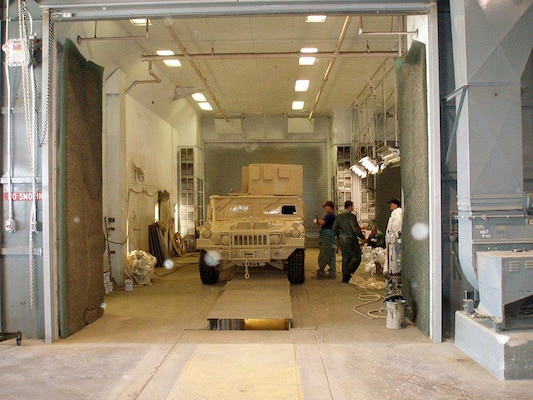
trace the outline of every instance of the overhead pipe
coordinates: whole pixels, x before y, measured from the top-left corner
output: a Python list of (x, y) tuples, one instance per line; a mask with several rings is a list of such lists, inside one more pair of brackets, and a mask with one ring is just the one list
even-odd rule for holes
[(193, 69), (202, 82), (207, 91), (226, 122), (230, 119), (222, 108), (217, 98), (208, 83), (206, 79), (193, 60), (190, 56), (185, 47), (175, 32), (170, 24), (166, 24), (168, 30), (170, 34), (182, 53), (186, 58), (190, 65)]
[[(266, 53), (216, 53), (188, 54), (185, 58), (189, 60), (202, 61), (222, 60), (233, 59), (270, 59), (275, 58), (279, 59), (292, 58), (299, 58), (305, 54), (298, 52), (268, 52)], [(336, 53), (332, 52), (323, 52), (313, 53), (313, 57), (320, 58), (372, 58), (393, 57), (397, 56), (397, 52), (393, 51), (383, 51), (377, 52), (361, 51), (359, 52), (340, 52)], [(141, 61), (153, 61), (176, 60), (181, 60), (185, 57), (183, 55), (171, 55), (167, 56), (151, 55), (141, 55)]]
[(414, 31), (382, 31), (368, 32), (364, 32), (363, 25), (363, 18), (361, 15), (359, 18), (360, 22), (360, 26), (358, 32), (359, 36), (394, 36), (401, 35), (399, 36), (406, 35), (413, 35), (418, 36), (418, 28)]
[[(29, 302), (30, 310), (34, 310), (36, 303), (34, 269), (35, 265), (34, 254), (34, 239), (33, 234), (37, 231), (36, 200), (36, 170), (35, 161), (36, 153), (35, 144), (36, 122), (37, 114), (35, 106), (36, 98), (34, 82), (34, 67), (33, 63), (30, 59), (30, 54), (28, 45), (29, 37), (32, 36), (33, 28), (33, 19), (30, 13), (26, 8), (26, 4), (20, 0), (17, 2), (18, 10), (18, 15), (19, 35), (21, 43), (22, 52), (21, 75), (26, 133), (28, 152), (29, 165), (32, 176), (32, 192), (33, 196), (30, 214), (30, 226), (28, 240), (28, 280)], [(27, 21), (30, 26), (30, 35), (27, 31)]]
[(349, 24), (351, 20), (351, 16), (347, 16), (345, 20), (334, 51), (333, 56), (330, 61), (327, 68), (325, 73), (320, 87), (316, 96), (314, 104), (312, 110), (308, 117), (309, 121), (313, 116), (325, 86), (326, 82), (328, 81), (329, 75), (336, 61), (337, 57), (336, 57), (340, 52), (340, 48), (344, 40)]
[(147, 80), (137, 80), (133, 82), (132, 83), (126, 90), (125, 93), (128, 93), (130, 89), (134, 87), (138, 84), (157, 83), (161, 83), (161, 78), (158, 77), (153, 71), (152, 66), (152, 62), (149, 62), (148, 72), (150, 76), (151, 76), (155, 79)]
[(95, 21), (95, 36), (91, 37), (84, 38), (80, 36), (77, 37), (78, 44), (80, 44), (84, 41), (94, 41), (117, 40), (133, 40), (146, 39), (150, 38), (149, 27), (149, 21), (147, 18), (145, 28), (145, 35), (129, 36), (104, 37), (96, 37), (96, 33), (97, 21)]
[[(12, 102), (11, 83), (10, 68), (6, 60), (4, 63), (5, 73), (7, 108), (7, 173), (8, 199), (8, 218), (5, 222), (5, 230), (9, 232), (14, 232), (16, 228), (15, 226), (12, 195), (13, 191), (13, 158), (12, 160), (13, 152), (13, 133), (12, 110)], [(5, 9), (6, 22), (5, 25), (5, 41), (9, 41), (9, 26), (10, 22), (9, 13), (9, 2), (6, 2)]]

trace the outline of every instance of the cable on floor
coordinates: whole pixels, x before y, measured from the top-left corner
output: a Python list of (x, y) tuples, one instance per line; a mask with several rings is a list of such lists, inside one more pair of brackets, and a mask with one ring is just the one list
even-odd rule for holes
[(355, 285), (353, 285), (355, 289), (361, 291), (360, 296), (359, 294), (358, 299), (364, 302), (355, 306), (351, 309), (357, 314), (371, 320), (378, 319), (384, 319), (387, 317), (383, 315), (374, 315), (378, 312), (382, 312), (382, 308), (377, 309), (368, 311), (366, 314), (361, 312), (356, 309), (379, 301), (385, 298), (384, 296), (374, 293), (370, 291), (365, 288)]

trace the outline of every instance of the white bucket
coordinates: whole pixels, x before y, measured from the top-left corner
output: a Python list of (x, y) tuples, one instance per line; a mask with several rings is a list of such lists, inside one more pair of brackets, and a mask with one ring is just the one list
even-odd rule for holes
[(124, 282), (124, 287), (125, 291), (132, 291), (133, 289), (133, 281), (130, 279), (126, 279)]
[(391, 329), (400, 329), (405, 327), (405, 305), (406, 301), (402, 299), (398, 299), (394, 301), (386, 301), (386, 328)]

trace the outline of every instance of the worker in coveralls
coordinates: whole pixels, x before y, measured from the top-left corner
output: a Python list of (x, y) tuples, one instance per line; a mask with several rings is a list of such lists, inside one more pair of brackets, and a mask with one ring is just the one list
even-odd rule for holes
[(345, 209), (343, 213), (339, 214), (335, 220), (333, 227), (333, 234), (337, 237), (342, 256), (342, 281), (346, 283), (350, 281), (351, 277), (355, 273), (361, 262), (361, 250), (359, 242), (359, 239), (363, 240), (365, 237), (361, 230), (355, 214), (353, 214), (354, 206), (353, 202), (348, 200), (345, 203), (344, 207)]
[(323, 279), (326, 277), (325, 270), (326, 266), (329, 265), (328, 279), (336, 279), (336, 256), (335, 252), (336, 248), (335, 237), (332, 229), (336, 216), (334, 212), (334, 203), (331, 201), (326, 201), (323, 206), (326, 212), (326, 213), (322, 219), (315, 218), (313, 222), (321, 226), (318, 242), (319, 246), (319, 251), (318, 262), (319, 268), (317, 272), (317, 279)]
[(403, 212), (401, 208), (401, 202), (397, 199), (391, 199), (388, 203), (392, 214), (390, 215), (385, 236), (387, 248), (387, 262), (382, 273), (393, 275), (399, 275), (401, 271), (401, 234), (403, 219)]

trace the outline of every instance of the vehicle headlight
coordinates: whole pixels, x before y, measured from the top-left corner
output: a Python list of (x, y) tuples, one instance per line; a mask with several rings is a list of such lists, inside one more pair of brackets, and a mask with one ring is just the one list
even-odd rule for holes
[(292, 232), (292, 236), (293, 238), (297, 238), (300, 237), (301, 232), (299, 230), (295, 229)]
[(230, 242), (230, 236), (226, 234), (221, 237), (221, 245), (228, 246), (229, 246)]
[(294, 229), (298, 229), (298, 228), (300, 224), (298, 221), (294, 221), (292, 225), (292, 226)]
[(206, 238), (207, 239), (211, 237), (211, 233), (212, 233), (209, 229), (204, 226), (205, 227), (201, 229), (201, 233), (202, 237)]
[(292, 230), (288, 229), (286, 230), (285, 230), (284, 234), (286, 235), (284, 236), (291, 237), (292, 235)]
[(273, 245), (279, 245), (281, 243), (281, 239), (279, 235), (277, 234), (271, 234), (269, 240), (270, 238), (270, 244)]

